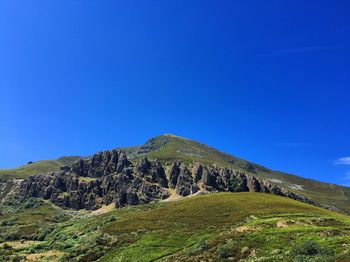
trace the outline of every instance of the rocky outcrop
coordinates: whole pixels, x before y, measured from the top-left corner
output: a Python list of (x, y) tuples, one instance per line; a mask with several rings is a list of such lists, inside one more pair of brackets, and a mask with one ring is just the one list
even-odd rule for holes
[(139, 177), (143, 178), (147, 181), (153, 183), (158, 183), (160, 186), (168, 188), (168, 183), (164, 169), (160, 162), (157, 160), (153, 161), (155, 162), (150, 162), (147, 157), (144, 157), (136, 166), (136, 173)]
[(187, 196), (202, 192), (253, 192), (272, 193), (308, 203), (315, 204), (303, 196), (297, 195), (287, 189), (281, 188), (270, 182), (239, 171), (217, 166), (208, 166), (197, 163), (190, 165), (176, 161), (170, 164), (167, 177), (165, 170), (165, 166), (157, 160), (151, 161), (146, 157), (141, 159), (134, 164), (128, 160), (124, 152), (113, 150), (98, 153), (89, 159), (79, 160), (70, 166), (62, 168), (60, 172), (53, 173), (49, 175), (34, 175), (24, 180), (19, 186), (18, 195), (22, 198), (36, 197), (47, 199), (60, 206), (75, 209), (96, 209), (103, 205), (114, 203), (118, 208), (128, 205), (135, 205), (164, 199), (169, 197), (168, 188), (174, 189), (178, 195)]
[(150, 161), (147, 159), (142, 159), (134, 168), (123, 152), (114, 150), (99, 153), (87, 160), (80, 159), (70, 167), (65, 167), (59, 172), (48, 175), (35, 175), (28, 178), (21, 183), (19, 191), (19, 195), (23, 198), (36, 197), (47, 199), (60, 206), (68, 208), (79, 209), (96, 209), (105, 204), (115, 203), (117, 207), (122, 207), (126, 205), (134, 205), (142, 203), (148, 203), (155, 200), (165, 199), (169, 196), (166, 188), (168, 183), (162, 165), (157, 161)]
[(187, 196), (196, 193), (199, 189), (198, 185), (196, 184), (192, 173), (184, 163), (180, 164), (179, 162), (175, 161), (172, 165), (170, 169), (169, 178), (169, 187), (175, 189), (176, 189), (176, 193), (182, 196)]
[(19, 187), (22, 180), (23, 179), (19, 179), (1, 178), (0, 176), (0, 204), (11, 198), (16, 195), (16, 191), (17, 192)]
[[(87, 160), (81, 159), (75, 162), (71, 167), (69, 171), (78, 175), (79, 176), (96, 178), (108, 175), (114, 173), (119, 173), (123, 171), (123, 169), (131, 165), (131, 162), (129, 162), (124, 152), (122, 151), (112, 150), (114, 151), (108, 151), (100, 152), (96, 154), (91, 158)], [(64, 167), (63, 170), (67, 169), (67, 167)]]

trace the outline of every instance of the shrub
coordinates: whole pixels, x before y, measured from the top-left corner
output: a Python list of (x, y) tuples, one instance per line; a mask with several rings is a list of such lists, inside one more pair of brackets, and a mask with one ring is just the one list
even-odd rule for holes
[(34, 234), (33, 234), (32, 238), (33, 240), (37, 240), (42, 241), (46, 239), (44, 238), (54, 230), (54, 227), (52, 226), (46, 226), (48, 227), (44, 227), (40, 229)]
[(25, 203), (24, 201), (23, 207), (26, 209), (37, 207), (38, 207), (43, 204), (43, 201), (41, 199), (35, 198), (29, 198)]
[(12, 246), (6, 243), (3, 245), (3, 249), (7, 250), (11, 250), (12, 248)]
[(196, 247), (195, 245), (196, 250), (203, 250), (207, 248), (208, 246), (207, 242), (204, 240), (200, 240), (196, 245)]
[(221, 258), (227, 258), (229, 255), (227, 248), (223, 245), (220, 245), (217, 250), (218, 257)]
[(4, 220), (0, 222), (0, 226), (12, 226), (16, 224), (16, 219), (12, 219), (10, 220)]
[(334, 259), (334, 251), (327, 247), (323, 247), (318, 243), (314, 241), (306, 241), (298, 245), (292, 247), (291, 254), (290, 254), (293, 260), (293, 261), (298, 262), (310, 261), (319, 262), (333, 261)]
[(21, 237), (21, 235), (18, 229), (19, 228), (12, 228), (14, 229), (10, 228), (12, 229), (10, 230), (3, 235), (3, 239), (6, 241), (8, 241), (19, 240)]
[(12, 259), (12, 262), (18, 262), (23, 261), (23, 258), (21, 256), (17, 255)]
[(311, 256), (318, 254), (321, 250), (321, 246), (316, 242), (312, 241), (307, 241), (305, 242), (304, 242), (299, 245), (293, 246), (291, 253), (292, 256), (302, 255)]
[(194, 255), (196, 253), (204, 250), (207, 249), (208, 245), (206, 241), (202, 239), (203, 240), (201, 240), (192, 248), (187, 251), (187, 255), (190, 256)]

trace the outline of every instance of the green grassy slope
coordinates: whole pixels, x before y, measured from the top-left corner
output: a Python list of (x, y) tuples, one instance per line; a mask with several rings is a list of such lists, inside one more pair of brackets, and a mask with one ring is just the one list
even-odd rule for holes
[(211, 165), (215, 164), (241, 170), (266, 179), (270, 179), (280, 186), (284, 186), (290, 190), (308, 197), (316, 202), (345, 212), (350, 213), (350, 188), (303, 178), (293, 175), (271, 170), (267, 168), (232, 156), (200, 143), (187, 139), (172, 135), (163, 135), (149, 140), (144, 146), (138, 147), (132, 147), (130, 151), (126, 148), (127, 152), (135, 159), (145, 155), (152, 159), (156, 158), (164, 162), (176, 159), (189, 163), (194, 161), (198, 161), (202, 163)]
[(66, 157), (62, 157), (55, 160), (47, 160), (39, 161), (26, 165), (22, 166), (18, 168), (10, 169), (0, 169), (0, 177), (7, 178), (13, 178), (20, 179), (28, 177), (28, 176), (40, 173), (46, 173), (58, 171), (61, 166), (69, 165), (80, 158), (82, 158), (78, 156), (64, 156)]
[[(148, 141), (145, 145), (121, 148), (127, 152), (129, 158), (134, 161), (146, 155), (151, 159), (158, 159), (164, 162), (172, 161), (176, 159), (184, 162), (191, 163), (194, 161), (198, 161), (204, 164), (213, 165), (219, 165), (241, 170), (263, 178), (272, 180), (279, 185), (287, 188), (292, 191), (306, 196), (318, 203), (345, 212), (350, 213), (350, 188), (327, 183), (323, 183), (289, 174), (274, 171), (259, 165), (237, 158), (195, 141), (168, 134), (156, 137)], [(73, 157), (63, 157), (56, 160), (48, 161), (40, 161), (14, 169), (0, 170), (0, 177), (11, 178), (24, 178), (30, 175), (38, 173), (44, 173), (57, 171), (60, 166), (67, 165), (80, 158), (74, 155)]]
[[(218, 193), (186, 198), (178, 201), (148, 204), (115, 210), (105, 214), (94, 216), (76, 213), (73, 219), (57, 224), (43, 235), (43, 231), (34, 234), (35, 243), (29, 242), (27, 247), (16, 248), (19, 241), (14, 240), (3, 242), (13, 246), (10, 256), (18, 255), (25, 257), (40, 255), (45, 256), (53, 255), (66, 261), (87, 261), (99, 259), (99, 261), (220, 261), (239, 261), (254, 261), (259, 258), (263, 261), (293, 261), (294, 257), (293, 250), (302, 243), (309, 241), (320, 244), (321, 255), (326, 256), (333, 261), (337, 258), (349, 258), (350, 242), (350, 217), (337, 213), (271, 194), (253, 193)], [(0, 223), (4, 219), (0, 214)]]
[[(344, 222), (339, 222), (343, 227), (347, 227), (350, 218), (288, 199), (267, 194), (249, 193), (221, 193), (189, 198), (181, 201), (169, 203), (159, 208), (133, 213), (119, 219), (114, 223), (105, 227), (103, 231), (117, 236), (126, 232), (132, 233), (146, 231), (137, 240), (130, 245), (116, 248), (101, 261), (134, 261), (140, 257), (144, 257), (144, 261), (151, 261), (161, 257), (167, 258), (171, 261), (178, 259), (182, 261), (186, 260), (191, 261), (193, 258), (191, 254), (197, 243), (207, 240), (207, 244), (212, 243), (214, 250), (221, 244), (227, 242), (227, 237), (217, 237), (221, 234), (230, 234), (235, 228), (253, 224), (263, 224), (267, 218), (278, 218), (274, 221), (289, 219), (298, 219), (302, 220), (306, 217), (331, 217)], [(276, 248), (285, 249), (285, 243), (278, 243), (281, 236), (276, 235), (273, 240), (269, 239), (270, 244), (259, 251), (260, 255), (264, 256)], [(247, 245), (255, 249), (261, 248), (248, 239), (244, 239), (237, 244), (242, 248)], [(306, 236), (313, 230), (307, 227), (295, 229), (295, 233), (299, 231)], [(201, 257), (206, 259), (215, 258), (215, 251)], [(283, 231), (273, 227), (277, 234), (283, 235)], [(263, 237), (260, 231), (256, 239)], [(253, 219), (248, 219), (252, 215), (257, 217)], [(270, 226), (265, 229), (270, 231)], [(271, 237), (267, 235), (266, 239)]]
[[(198, 161), (204, 164), (213, 165), (215, 164), (241, 170), (266, 179), (271, 179), (280, 185), (286, 187), (290, 190), (308, 197), (316, 202), (345, 212), (350, 213), (350, 188), (316, 181), (280, 172), (277, 172), (256, 164), (237, 158), (195, 141), (168, 134), (156, 137), (148, 141), (145, 145), (123, 148), (127, 153), (129, 158), (135, 161), (141, 157), (146, 155), (151, 159), (158, 159), (164, 162), (176, 160), (175, 159), (190, 163), (194, 161)], [(69, 165), (80, 157), (74, 156), (72, 157), (63, 157), (56, 160), (48, 161), (40, 161), (14, 169), (0, 170), (0, 177), (11, 178), (24, 178), (30, 175), (38, 173), (44, 173), (57, 171), (60, 166)], [(296, 188), (300, 185), (301, 189)]]

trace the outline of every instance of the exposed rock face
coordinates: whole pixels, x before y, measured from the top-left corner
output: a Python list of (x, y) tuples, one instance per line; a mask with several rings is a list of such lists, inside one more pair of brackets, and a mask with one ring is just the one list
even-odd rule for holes
[(78, 175), (79, 176), (96, 178), (111, 174), (116, 172), (118, 173), (122, 172), (124, 168), (128, 167), (131, 163), (128, 160), (124, 152), (115, 150), (109, 151), (100, 152), (94, 155), (91, 159), (85, 160), (81, 159), (74, 163), (71, 168), (70, 171)]
[(18, 189), (22, 180), (23, 179), (12, 179), (0, 178), (0, 203), (4, 202), (8, 199), (10, 199), (14, 194), (15, 196), (16, 192)]
[(126, 205), (135, 205), (141, 203), (148, 203), (152, 201), (166, 198), (169, 196), (166, 188), (168, 183), (162, 165), (157, 161), (148, 161), (148, 159), (142, 159), (134, 168), (128, 160), (123, 152), (116, 150), (97, 153), (91, 159), (85, 160), (79, 160), (70, 167), (64, 167), (60, 172), (49, 175), (38, 175), (32, 176), (25, 180), (21, 183), (19, 193), (22, 198), (33, 197), (38, 197), (51, 200), (54, 203), (64, 207), (76, 209), (96, 209), (105, 204), (115, 203), (117, 207), (122, 207)]
[(116, 207), (122, 207), (128, 205), (135, 205), (163, 199), (169, 197), (168, 188), (175, 189), (178, 195), (187, 196), (201, 191), (218, 192), (224, 191), (235, 192), (257, 192), (272, 193), (308, 203), (315, 204), (308, 199), (295, 194), (284, 188), (280, 188), (266, 180), (260, 180), (251, 175), (242, 172), (220, 167), (205, 166), (199, 163), (188, 165), (176, 161), (171, 164), (167, 179), (164, 167), (158, 160), (151, 161), (146, 158), (141, 159), (138, 163), (134, 164), (130, 162), (122, 151), (113, 150), (98, 153), (88, 160), (79, 160), (69, 167), (65, 167), (59, 172), (48, 175), (37, 175), (27, 178), (20, 184), (18, 193), (22, 198), (37, 197), (50, 200), (54, 203), (67, 208), (78, 209), (96, 209), (105, 204), (115, 203)]
[[(176, 193), (182, 196), (187, 196), (196, 193), (199, 189), (198, 185), (195, 183), (191, 172), (185, 164), (181, 164), (180, 167), (174, 168), (175, 172), (173, 174), (172, 180), (173, 184), (173, 188), (176, 188)], [(178, 166), (178, 163), (175, 165)]]

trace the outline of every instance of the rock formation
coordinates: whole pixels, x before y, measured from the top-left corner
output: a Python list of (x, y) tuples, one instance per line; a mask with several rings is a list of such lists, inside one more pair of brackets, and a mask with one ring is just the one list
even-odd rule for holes
[(80, 159), (70, 166), (61, 168), (61, 171), (47, 175), (38, 174), (30, 177), (21, 182), (17, 194), (23, 199), (34, 197), (47, 199), (60, 206), (67, 208), (92, 210), (114, 202), (117, 208), (129, 205), (135, 205), (169, 198), (169, 188), (174, 189), (178, 195), (187, 196), (200, 192), (243, 192), (247, 191), (252, 192), (272, 193), (308, 203), (315, 204), (308, 199), (283, 188), (278, 187), (270, 182), (239, 171), (217, 166), (208, 166), (196, 163), (190, 165), (176, 161), (171, 163), (166, 176), (166, 165), (156, 160), (149, 161), (146, 157), (141, 159), (134, 164), (128, 160), (124, 152), (115, 150), (97, 153), (89, 159)]

